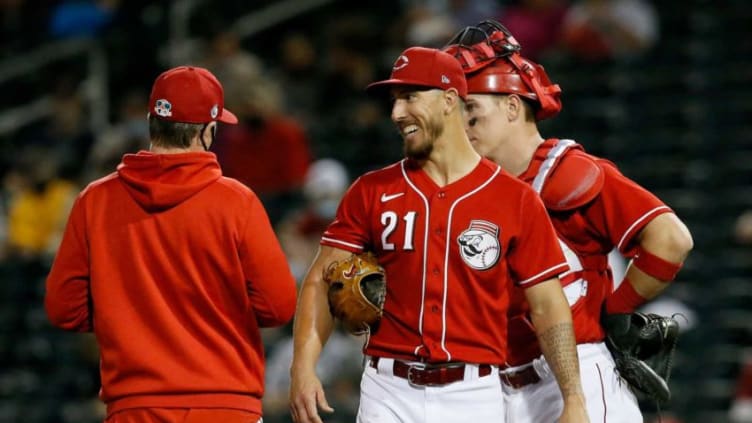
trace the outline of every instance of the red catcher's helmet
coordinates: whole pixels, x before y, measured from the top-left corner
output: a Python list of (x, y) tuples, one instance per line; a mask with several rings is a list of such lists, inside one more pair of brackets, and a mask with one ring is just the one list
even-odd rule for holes
[(560, 97), (561, 89), (557, 84), (552, 84), (543, 67), (521, 56), (519, 52), (521, 48), (519, 44), (505, 27), (496, 21), (483, 21), (478, 26), (465, 28), (458, 33), (443, 50), (454, 56), (462, 65), (467, 81), (469, 94), (516, 94), (531, 100), (536, 107), (535, 120), (541, 120), (555, 116), (561, 111), (562, 106)]

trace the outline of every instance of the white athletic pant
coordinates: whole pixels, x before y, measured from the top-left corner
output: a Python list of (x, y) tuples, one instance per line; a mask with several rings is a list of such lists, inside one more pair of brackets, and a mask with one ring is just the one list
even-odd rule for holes
[(378, 370), (366, 364), (362, 377), (360, 403), (357, 419), (358, 423), (484, 423), (504, 422), (504, 405), (500, 380), (497, 367), (493, 366), (490, 374), (482, 377), (478, 377), (478, 365), (466, 364), (464, 380), (440, 386), (420, 386), (410, 385), (407, 380), (392, 374), (393, 359), (381, 358), (378, 362)]
[[(601, 343), (581, 344), (577, 346), (582, 384), (589, 417), (591, 423), (642, 423), (643, 419), (636, 398), (626, 382), (620, 378), (615, 368), (615, 363), (605, 344)], [(507, 419), (508, 423), (554, 423), (559, 418), (563, 408), (563, 401), (556, 380), (545, 359), (542, 357), (529, 364), (513, 368), (518, 369), (533, 365), (541, 378), (541, 381), (518, 389), (502, 384)]]

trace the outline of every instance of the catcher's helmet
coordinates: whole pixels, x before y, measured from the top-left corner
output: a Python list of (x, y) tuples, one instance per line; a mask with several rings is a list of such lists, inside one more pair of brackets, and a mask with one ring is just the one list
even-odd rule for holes
[(504, 26), (494, 21), (483, 21), (479, 25), (461, 30), (443, 50), (455, 57), (462, 65), (468, 83), (468, 93), (491, 94), (516, 94), (526, 98), (534, 104), (536, 120), (542, 120), (557, 115), (562, 107), (560, 96), (561, 90), (559, 86), (551, 82), (543, 67), (521, 56), (519, 44)]

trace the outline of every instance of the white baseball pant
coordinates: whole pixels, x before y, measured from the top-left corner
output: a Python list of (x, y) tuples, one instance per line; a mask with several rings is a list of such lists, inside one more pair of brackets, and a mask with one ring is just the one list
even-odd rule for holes
[[(581, 380), (586, 401), (587, 410), (591, 423), (642, 423), (643, 419), (635, 396), (627, 383), (619, 376), (613, 359), (605, 344), (601, 343), (581, 344), (577, 346), (580, 365)], [(510, 387), (507, 383), (502, 383), (507, 423), (549, 423), (557, 421), (563, 409), (563, 401), (555, 378), (546, 360), (542, 356), (529, 364), (504, 370), (504, 372), (518, 371), (530, 366), (534, 367), (540, 377), (540, 381), (520, 388)]]
[(406, 379), (393, 374), (394, 359), (380, 358), (376, 369), (368, 364), (371, 358), (367, 357), (360, 388), (361, 388), (360, 404), (357, 419), (357, 423), (454, 423), (461, 422), (484, 423), (504, 422), (504, 404), (501, 400), (502, 389), (497, 367), (492, 365), (490, 374), (479, 376), (479, 365), (466, 363), (463, 380), (439, 386), (421, 386), (412, 384)]

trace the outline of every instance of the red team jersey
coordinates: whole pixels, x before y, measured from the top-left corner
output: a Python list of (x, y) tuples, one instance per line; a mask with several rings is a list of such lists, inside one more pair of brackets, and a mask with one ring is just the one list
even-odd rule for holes
[[(566, 291), (568, 284), (577, 283), (577, 301), (571, 306), (577, 344), (601, 342), (605, 335), (600, 323), (601, 308), (606, 297), (614, 290), (612, 274), (608, 264), (607, 256), (615, 247), (623, 255), (630, 257), (634, 254), (634, 236), (656, 216), (673, 211), (652, 194), (623, 175), (612, 162), (586, 154), (581, 146), (569, 140), (550, 139), (539, 146), (527, 170), (519, 176), (521, 180), (535, 186), (537, 176), (540, 183), (545, 178), (557, 178), (556, 167), (563, 161), (574, 156), (585, 157), (601, 169), (603, 176), (603, 183), (599, 193), (588, 203), (572, 210), (548, 212), (562, 244), (570, 269), (561, 279)], [(524, 300), (524, 291), (515, 289), (510, 313), (509, 336), (514, 340), (509, 347), (509, 365), (516, 366), (527, 363), (542, 355), (528, 317), (528, 307)]]
[(384, 313), (379, 326), (365, 347), (365, 354), (434, 363), (452, 361), (494, 364), (504, 363), (506, 359), (507, 329), (506, 320), (512, 286), (516, 285), (523, 289), (557, 276), (568, 269), (544, 206), (535, 191), (487, 159), (482, 159), (473, 171), (456, 182), (440, 187), (415, 163), (407, 159), (386, 168), (363, 175), (353, 183), (341, 202), (336, 218), (322, 237), (321, 244), (357, 253), (373, 251), (386, 271), (387, 291)]

